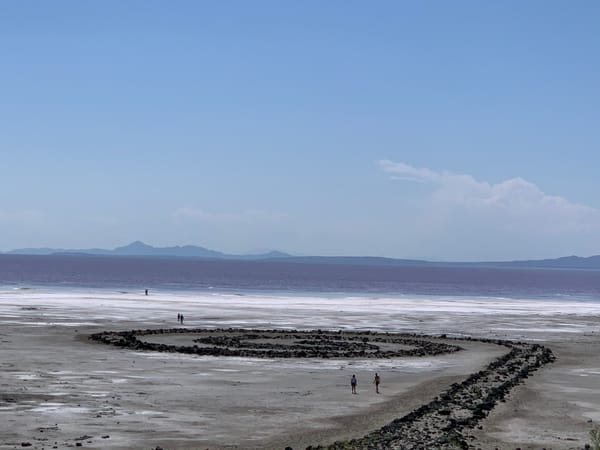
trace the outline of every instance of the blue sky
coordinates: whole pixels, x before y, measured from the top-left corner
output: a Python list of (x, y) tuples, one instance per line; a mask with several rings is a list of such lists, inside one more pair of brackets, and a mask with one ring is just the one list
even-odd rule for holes
[(600, 3), (593, 1), (418, 2), (292, 1), (5, 1), (0, 3), (0, 250), (27, 247), (111, 248), (139, 239), (154, 245), (194, 244), (229, 252), (252, 252), (275, 248), (297, 254), (393, 256), (457, 260), (508, 259), (600, 254), (600, 32)]

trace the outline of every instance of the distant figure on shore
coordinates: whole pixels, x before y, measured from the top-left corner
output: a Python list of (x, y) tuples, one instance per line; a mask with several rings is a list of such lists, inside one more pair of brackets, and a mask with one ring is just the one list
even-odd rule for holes
[(183, 326), (184, 320), (184, 316), (182, 313), (180, 316), (180, 322)]
[(379, 394), (379, 385), (381, 381), (381, 377), (377, 374), (379, 373), (375, 373), (374, 382), (376, 390), (376, 393)]
[(149, 292), (149, 290), (147, 289), (145, 289), (145, 295), (147, 296)]
[(351, 378), (351, 384), (352, 394), (357, 394), (357, 379), (355, 375), (353, 374)]
[(177, 319), (178, 323), (181, 323), (181, 315), (179, 312), (177, 315)]

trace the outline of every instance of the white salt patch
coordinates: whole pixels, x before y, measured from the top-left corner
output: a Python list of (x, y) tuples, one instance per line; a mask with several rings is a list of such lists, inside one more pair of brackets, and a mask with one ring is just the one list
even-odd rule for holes
[(571, 372), (580, 376), (599, 375), (600, 375), (600, 368), (580, 368), (578, 369), (573, 369)]
[(31, 380), (38, 379), (39, 377), (40, 376), (32, 373), (22, 373), (20, 374), (15, 374), (15, 378), (26, 381)]
[(109, 394), (108, 392), (98, 391), (84, 391), (84, 393), (92, 397), (100, 398), (108, 396)]
[(582, 394), (587, 395), (587, 393), (594, 392), (595, 394), (596, 390), (594, 389), (584, 387), (580, 387), (563, 385), (557, 385), (559, 386), (555, 386), (555, 389), (562, 392), (566, 393), (575, 394)]
[[(510, 321), (494, 329), (488, 325), (485, 330), (472, 330), (478, 332), (496, 331), (509, 338), (510, 334), (529, 333), (528, 339), (535, 340), (539, 333), (556, 333), (568, 336), (593, 330), (590, 325), (573, 326), (568, 320), (586, 318), (591, 323), (600, 316), (600, 301), (579, 300), (575, 298), (552, 300), (443, 296), (369, 297), (333, 295), (264, 295), (255, 293), (240, 295), (216, 293), (155, 292), (149, 297), (137, 292), (79, 291), (63, 291), (42, 289), (15, 291), (11, 289), (0, 292), (0, 322), (36, 327), (42, 326), (69, 327), (96, 325), (104, 321), (113, 322), (120, 329), (124, 323), (134, 320), (160, 327), (175, 327), (176, 312), (182, 312), (191, 323), (207, 328), (233, 326), (271, 328), (334, 329), (375, 329), (384, 331), (451, 332), (465, 320), (492, 321), (509, 315)], [(201, 362), (203, 357), (182, 354), (156, 355), (137, 353), (140, 358), (153, 358), (164, 361), (193, 359)], [(545, 327), (543, 322), (552, 315), (561, 321), (552, 327)], [(38, 310), (19, 310), (24, 305), (31, 305)], [(21, 323), (18, 318), (38, 319)], [(422, 324), (415, 328), (414, 322), (418, 319)], [(539, 321), (531, 322), (530, 317), (538, 317)], [(239, 320), (242, 312), (245, 320)]]
[(585, 402), (574, 402), (574, 404), (580, 407), (589, 410), (582, 412), (583, 417), (590, 419), (595, 422), (600, 422), (600, 413), (598, 410), (598, 405), (593, 403)]
[(57, 414), (68, 414), (72, 413), (75, 414), (88, 412), (90, 408), (77, 407), (55, 406), (49, 406), (47, 403), (45, 406), (41, 406), (34, 408), (30, 409), (31, 412), (36, 412)]
[(18, 320), (19, 321), (3, 321), (2, 323), (10, 324), (15, 325), (22, 325), (22, 326), (26, 325), (40, 327), (38, 326), (42, 326), (57, 325), (53, 322), (30, 322)]
[(173, 360), (171, 359), (180, 360), (197, 360), (201, 361), (204, 359), (208, 360), (212, 357), (205, 357), (191, 354), (177, 353), (151, 352), (132, 352), (133, 355), (140, 358), (154, 359), (165, 360)]
[(513, 331), (524, 332), (547, 333), (580, 333), (580, 330), (568, 329), (552, 327), (536, 328), (532, 327), (530, 328), (520, 327), (522, 328), (516, 327), (493, 327), (492, 330), (497, 331)]

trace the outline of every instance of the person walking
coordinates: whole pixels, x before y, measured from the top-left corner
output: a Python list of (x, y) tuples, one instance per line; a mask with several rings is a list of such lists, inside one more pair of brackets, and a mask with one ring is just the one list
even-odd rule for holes
[(379, 385), (381, 381), (381, 377), (377, 374), (379, 373), (375, 373), (374, 382), (376, 390), (376, 393), (379, 394)]
[(353, 374), (351, 378), (351, 386), (352, 394), (357, 394), (357, 379), (355, 375)]

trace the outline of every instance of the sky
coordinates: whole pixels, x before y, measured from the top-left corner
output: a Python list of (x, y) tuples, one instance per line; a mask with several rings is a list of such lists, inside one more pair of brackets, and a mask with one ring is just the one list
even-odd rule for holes
[(113, 248), (139, 239), (156, 247), (191, 244), (232, 253), (250, 253), (275, 249), (299, 255), (363, 255), (462, 261), (528, 259), (600, 253), (600, 1), (354, 1), (350, 0), (252, 1), (55, 0), (51, 2), (7, 0), (0, 2), (0, 252), (22, 247)]

